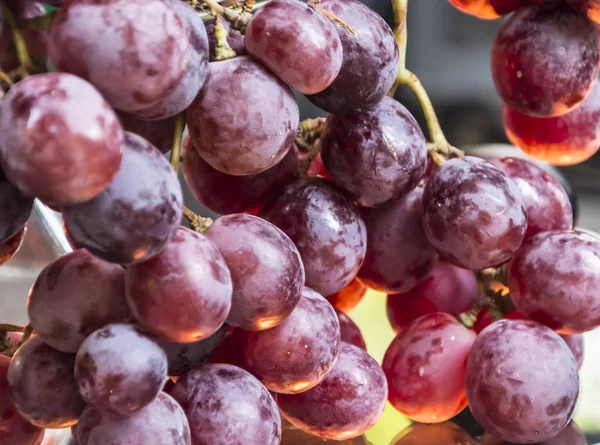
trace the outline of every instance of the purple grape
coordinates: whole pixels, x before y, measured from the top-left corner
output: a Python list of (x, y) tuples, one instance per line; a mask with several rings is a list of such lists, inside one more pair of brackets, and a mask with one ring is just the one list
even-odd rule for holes
[(75, 356), (57, 351), (45, 344), (39, 337), (34, 335), (21, 346), (11, 360), (8, 371), (8, 381), (10, 396), (21, 415), (31, 423), (42, 428), (66, 428), (76, 423), (85, 405), (77, 390), (73, 374)]
[(83, 80), (66, 73), (48, 73), (28, 77), (11, 88), (0, 104), (0, 131), (3, 137), (0, 149), (4, 172), (9, 180), (25, 194), (64, 205), (79, 203), (93, 198), (105, 189), (117, 173), (123, 154), (123, 130), (116, 115), (96, 89)]
[(336, 114), (351, 114), (367, 110), (381, 101), (393, 85), (398, 71), (399, 54), (392, 30), (380, 16), (364, 4), (356, 0), (322, 0), (318, 6), (338, 17), (355, 31), (355, 35), (343, 27), (335, 25), (341, 41), (343, 52), (343, 61), (339, 74), (331, 85), (320, 93), (307, 97), (312, 103), (328, 112)]
[(244, 43), (249, 54), (263, 63), (292, 88), (304, 94), (316, 94), (330, 86), (338, 74), (342, 65), (343, 51), (341, 42), (334, 24), (322, 14), (306, 4), (293, 0), (274, 0), (257, 11), (246, 28)]
[(509, 285), (512, 300), (517, 310), (528, 318), (543, 324), (563, 334), (582, 333), (600, 326), (600, 301), (597, 297), (597, 290), (600, 286), (600, 271), (598, 267), (600, 259), (600, 239), (581, 232), (554, 231), (541, 233), (527, 240), (511, 260), (509, 271)]
[(229, 445), (237, 443), (247, 445), (279, 445), (281, 440), (281, 421), (277, 406), (268, 391), (249, 373), (235, 366), (224, 364), (209, 364), (183, 376), (176, 384), (172, 391), (172, 395), (181, 405), (189, 421), (193, 445)]
[(261, 209), (259, 215), (279, 228), (288, 235), (298, 248), (304, 264), (306, 276), (306, 286), (311, 287), (324, 296), (329, 296), (341, 290), (352, 281), (364, 260), (367, 245), (365, 224), (354, 204), (328, 181), (321, 178), (298, 179), (289, 184), (278, 193), (274, 193)]
[(0, 214), (0, 242), (6, 241), (22, 230), (26, 223), (30, 215), (33, 204), (33, 199), (25, 196), (13, 185), (9, 182), (0, 165), (0, 208), (3, 210)]
[(371, 207), (402, 198), (417, 186), (425, 172), (428, 157), (426, 140), (416, 120), (402, 104), (386, 96), (381, 102), (365, 112), (349, 115), (328, 115), (321, 141), (321, 154), (325, 168), (339, 186), (361, 205)]
[(189, 425), (184, 412), (177, 402), (168, 394), (160, 393), (157, 398), (144, 408), (130, 417), (124, 417), (113, 416), (89, 406), (84, 410), (77, 428), (77, 445), (136, 445), (140, 444), (147, 445), (192, 445)]
[(118, 115), (125, 130), (129, 132), (135, 133), (147, 140), (158, 149), (161, 153), (165, 154), (171, 150), (175, 131), (177, 117), (172, 117), (160, 120), (149, 121), (141, 119), (133, 115), (127, 113), (119, 112)]
[(26, 231), (25, 227), (18, 232), (7, 239), (3, 241), (0, 241), (0, 266), (6, 263), (13, 257), (20, 247), (22, 243)]
[(504, 23), (495, 40), (492, 52), (492, 74), (496, 88), (505, 104), (515, 110), (528, 115), (541, 117), (556, 116), (570, 111), (583, 101), (593, 86), (598, 76), (599, 46), (598, 30), (591, 21), (560, 2), (550, 2), (546, 4), (534, 5), (519, 9)]
[(338, 356), (340, 345), (340, 323), (333, 307), (319, 294), (308, 288), (304, 288), (300, 301), (292, 313), (277, 327), (262, 331), (254, 332), (235, 329), (233, 335), (233, 343), (235, 352), (241, 366), (259, 379), (269, 390), (279, 393), (297, 393), (305, 391), (319, 384), (331, 370)]
[(522, 243), (527, 227), (527, 218), (522, 196), (516, 184), (503, 172), (491, 163), (471, 156), (452, 159), (443, 164), (427, 182), (423, 199), (424, 211), (423, 224), (427, 238), (443, 259), (459, 267), (470, 269), (482, 269), (503, 264), (512, 256)]
[(181, 343), (190, 343), (207, 338), (213, 334), (223, 325), (232, 305), (232, 278), (225, 259), (214, 243), (208, 237), (180, 226), (176, 234), (159, 254), (146, 261), (129, 266), (126, 273), (127, 301), (136, 320), (148, 331), (169, 341)]
[(366, 209), (362, 213), (367, 230), (367, 248), (365, 260), (358, 273), (359, 280), (365, 285), (373, 289), (389, 293), (405, 292), (411, 289), (429, 273), (434, 266), (436, 259), (436, 254), (425, 235), (422, 222), (423, 212), (422, 198), (423, 194), (423, 188), (418, 188), (410, 192), (406, 198), (375, 209)]
[(355, 278), (347, 286), (337, 293), (327, 297), (327, 299), (334, 308), (344, 313), (348, 313), (357, 306), (364, 297), (368, 289), (359, 280)]
[(336, 314), (337, 314), (340, 326), (341, 341), (358, 347), (366, 351), (367, 349), (365, 341), (359, 328), (349, 316), (342, 312), (336, 309)]
[(105, 191), (92, 200), (75, 206), (63, 208), (63, 215), (68, 231), (77, 243), (95, 255), (107, 261), (124, 264), (142, 261), (150, 258), (161, 251), (179, 228), (182, 212), (182, 192), (177, 176), (167, 161), (154, 146), (142, 138), (132, 133), (126, 133), (126, 145), (122, 162), (117, 176)]
[(490, 161), (506, 173), (518, 186), (523, 198), (527, 215), (527, 226), (526, 239), (540, 232), (554, 230), (570, 230), (573, 226), (573, 211), (568, 195), (562, 186), (555, 177), (540, 167), (529, 161), (517, 158), (505, 158)]
[[(225, 20), (221, 20), (223, 25), (228, 34), (227, 41), (232, 50), (234, 50), (238, 56), (244, 55), (246, 54), (244, 46), (244, 36), (237, 30), (233, 29), (229, 23)], [(205, 28), (208, 36), (209, 50), (209, 62), (215, 62), (217, 44), (214, 32), (215, 20), (212, 19), (205, 22)]]
[(243, 214), (234, 214), (219, 218), (209, 228), (206, 235), (222, 253), (231, 273), (233, 288), (232, 306), (226, 321), (229, 325), (249, 330), (264, 330), (278, 325), (292, 312), (300, 300), (305, 280), (304, 268), (297, 248), (287, 235), (273, 225), (255, 216)]
[(125, 272), (122, 267), (98, 259), (82, 249), (63, 256), (52, 262), (42, 270), (30, 291), (27, 308), (30, 323), (35, 332), (46, 344), (62, 352), (75, 353), (88, 335), (94, 331), (108, 324), (126, 321), (131, 316), (125, 296)]
[(75, 377), (79, 391), (87, 403), (104, 412), (125, 417), (130, 416), (139, 411), (152, 402), (160, 391), (167, 376), (167, 359), (164, 351), (160, 346), (133, 326), (124, 324), (112, 324), (95, 331), (83, 343), (78, 351), (75, 363)]
[[(580, 430), (573, 420), (563, 431), (556, 436), (547, 440), (536, 442), (530, 445), (588, 445), (588, 442), (584, 433)], [(497, 438), (486, 432), (482, 439), (481, 445), (515, 445)]]
[(300, 394), (277, 394), (277, 403), (285, 417), (296, 427), (306, 432), (326, 439), (341, 440), (357, 437), (372, 427), (379, 419), (387, 402), (388, 390), (385, 375), (376, 361), (363, 350), (353, 345), (342, 343), (337, 361), (329, 374), (319, 385)]
[(571, 418), (579, 392), (579, 378), (576, 362), (567, 344), (553, 331), (533, 321), (517, 320), (502, 320), (491, 325), (479, 334), (473, 345), (468, 361), (466, 386), (469, 405), (472, 413), (479, 424), (489, 432), (503, 440), (522, 443), (544, 441), (557, 435), (565, 428)]
[(577, 363), (578, 369), (581, 369), (583, 364), (585, 352), (585, 343), (584, 336), (580, 334), (573, 334), (571, 335), (561, 335), (561, 337), (567, 344), (571, 350)]
[(193, 60), (191, 44), (187, 36), (187, 25), (166, 2), (159, 0), (78, 0), (66, 2), (53, 21), (49, 46), (49, 61), (58, 70), (78, 75), (95, 85), (114, 108), (131, 113), (148, 108), (163, 100), (177, 88)]

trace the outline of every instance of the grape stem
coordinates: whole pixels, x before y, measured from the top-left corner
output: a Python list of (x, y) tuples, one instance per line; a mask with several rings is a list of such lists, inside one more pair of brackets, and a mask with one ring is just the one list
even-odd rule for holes
[(25, 328), (25, 327), (20, 326), (11, 324), (0, 324), (0, 332), (6, 333), (7, 332), (24, 332)]
[(255, 0), (244, 0), (242, 7), (242, 13), (250, 13), (254, 7), (254, 6), (256, 2)]
[(215, 13), (215, 19), (214, 34), (216, 39), (215, 58), (216, 61), (220, 61), (229, 59), (237, 56), (236, 52), (231, 48), (228, 42), (228, 32), (225, 28), (222, 21), (222, 17), (219, 13)]
[(189, 222), (191, 228), (195, 231), (202, 234), (206, 232), (213, 222), (212, 218), (204, 217), (198, 215), (187, 207), (183, 205), (183, 214)]
[(182, 112), (177, 116), (176, 121), (173, 140), (170, 158), (170, 163), (177, 174), (179, 167), (181, 153), (182, 137), (186, 122), (185, 112)]
[(19, 342), (11, 346), (5, 353), (8, 357), (12, 357), (21, 346), (30, 338), (33, 333), (33, 328), (29, 325), (27, 325), (24, 329), (23, 334)]
[(24, 73), (26, 77), (34, 68), (32, 60), (30, 56), (25, 42), (19, 30), (17, 22), (13, 14), (6, 8), (4, 8), (4, 15), (11, 29), (13, 39), (21, 69)]
[(225, 8), (214, 0), (203, 0), (204, 2), (209, 8), (212, 16), (216, 18), (216, 14), (220, 15), (231, 24), (232, 28), (239, 30), (243, 34), (247, 25), (252, 17), (252, 13), (243, 11), (237, 12), (229, 8)]

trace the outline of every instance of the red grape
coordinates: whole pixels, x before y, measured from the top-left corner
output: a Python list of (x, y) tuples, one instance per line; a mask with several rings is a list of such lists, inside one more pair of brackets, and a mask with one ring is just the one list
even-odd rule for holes
[(426, 185), (423, 200), (425, 212), (423, 220), (425, 232), (429, 240), (443, 259), (460, 267), (471, 269), (482, 269), (503, 264), (512, 256), (522, 243), (527, 227), (527, 218), (522, 196), (516, 184), (503, 172), (491, 163), (471, 156), (452, 159), (443, 164), (429, 180)]
[(524, 114), (541, 117), (556, 116), (570, 111), (583, 101), (596, 81), (598, 76), (599, 46), (598, 31), (592, 22), (569, 7), (558, 2), (552, 2), (548, 4), (535, 5), (519, 9), (504, 23), (495, 40), (492, 52), (492, 74), (497, 90), (506, 105)]
[(597, 291), (600, 287), (600, 239), (581, 232), (554, 231), (541, 233), (527, 240), (511, 261), (509, 271), (509, 285), (512, 300), (517, 310), (528, 318), (543, 324), (563, 334), (586, 332), (600, 326), (600, 301), (597, 297)]
[(236, 366), (240, 366), (234, 351), (233, 340), (232, 338), (233, 330), (228, 330), (222, 342), (218, 345), (213, 354), (209, 357), (208, 363), (215, 363), (228, 364)]
[(0, 265), (4, 264), (12, 258), (21, 246), (26, 231), (25, 227), (18, 232), (7, 239), (3, 241), (0, 241)]
[(571, 350), (577, 363), (578, 369), (581, 369), (583, 364), (585, 351), (584, 340), (584, 336), (580, 334), (574, 334), (572, 335), (561, 335), (561, 337), (567, 344)]
[(203, 88), (188, 110), (187, 121), (192, 140), (196, 148), (207, 163), (224, 173), (240, 176), (256, 174), (273, 167), (284, 157), (293, 144), (299, 122), (299, 109), (294, 97), (289, 88), (264, 67), (246, 56), (210, 63), (207, 79)]
[(338, 292), (326, 298), (333, 307), (342, 312), (347, 313), (351, 311), (364, 297), (367, 291), (367, 287), (362, 284), (359, 280), (355, 278), (344, 288)]
[(321, 153), (319, 152), (310, 164), (307, 173), (307, 175), (311, 177), (317, 177), (319, 176), (327, 179), (332, 180), (331, 176), (329, 174), (326, 170), (322, 160)]
[[(561, 433), (554, 437), (540, 442), (536, 442), (530, 445), (588, 445), (588, 442), (584, 433), (580, 430), (573, 420)], [(486, 433), (482, 438), (481, 445), (515, 445), (497, 438), (488, 433)]]
[(436, 424), (422, 424), (414, 423), (401, 432), (390, 445), (478, 445), (462, 428), (451, 422), (445, 422)]
[[(245, 55), (244, 40), (244, 36), (237, 30), (233, 29), (229, 23), (225, 20), (221, 20), (223, 25), (228, 34), (227, 37), (227, 41), (232, 50), (234, 50), (238, 56)], [(205, 22), (205, 28), (208, 36), (209, 50), (209, 61), (214, 63), (216, 56), (216, 51), (217, 43), (214, 31), (215, 20), (212, 19)]]
[[(477, 314), (477, 318), (473, 326), (473, 330), (478, 334), (481, 332), (495, 321), (487, 309), (484, 308)], [(526, 318), (516, 310), (511, 311), (502, 315), (504, 319), (515, 320), (525, 320)]]
[(172, 148), (173, 138), (175, 130), (176, 121), (176, 117), (172, 117), (161, 120), (150, 121), (141, 119), (131, 114), (120, 112), (118, 114), (124, 129), (129, 132), (135, 133), (147, 140), (153, 145), (162, 153), (168, 153)]
[(359, 328), (352, 320), (349, 316), (342, 312), (336, 309), (336, 313), (340, 324), (341, 341), (358, 347), (366, 351), (367, 349), (365, 341)]
[(522, 443), (546, 440), (557, 435), (570, 421), (579, 392), (579, 378), (575, 359), (565, 342), (553, 331), (533, 321), (517, 320), (502, 320), (493, 324), (479, 334), (473, 345), (468, 361), (466, 386), (468, 400), (472, 414), (480, 425), (488, 431), (503, 440)]
[(79, 203), (93, 198), (105, 189), (117, 173), (123, 154), (123, 130), (116, 115), (95, 88), (83, 80), (66, 73), (47, 73), (28, 77), (12, 87), (3, 99), (0, 106), (0, 131), (3, 136), (0, 146), (4, 172), (10, 181), (26, 194), (63, 205)]
[(426, 140), (417, 122), (407, 109), (393, 98), (385, 97), (381, 102), (365, 112), (345, 116), (329, 115), (326, 120), (325, 129), (321, 138), (321, 154), (324, 165), (336, 184), (361, 205), (371, 207), (402, 198), (417, 186), (424, 175), (428, 156)]
[(323, 439), (303, 431), (295, 427), (282, 416), (282, 440), (281, 445), (371, 445), (364, 436), (365, 435), (342, 441)]
[(566, 0), (570, 5), (577, 10), (585, 14), (592, 20), (596, 23), (600, 25), (600, 2), (597, 0)]
[(233, 332), (234, 351), (242, 367), (257, 377), (269, 390), (280, 393), (297, 393), (305, 391), (315, 386), (323, 380), (332, 368), (338, 356), (340, 345), (340, 323), (332, 306), (319, 294), (308, 288), (304, 288), (300, 301), (292, 313), (277, 327), (262, 331), (254, 332), (237, 329)]
[(202, 235), (181, 226), (174, 236), (160, 253), (148, 260), (129, 266), (126, 273), (126, 285), (127, 301), (136, 320), (148, 331), (169, 341), (183, 343), (189, 343), (204, 339), (215, 333), (223, 325), (232, 305), (232, 277), (226, 262), (218, 247)]
[(463, 12), (472, 15), (481, 19), (495, 19), (501, 16), (509, 13), (521, 7), (534, 3), (540, 3), (547, 0), (449, 0), (451, 4)]

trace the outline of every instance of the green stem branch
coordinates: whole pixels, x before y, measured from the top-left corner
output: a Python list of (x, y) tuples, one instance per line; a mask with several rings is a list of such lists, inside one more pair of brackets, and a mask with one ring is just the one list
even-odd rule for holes
[(237, 56), (236, 52), (231, 48), (228, 42), (228, 31), (224, 26), (222, 20), (222, 16), (219, 14), (215, 14), (216, 16), (214, 30), (215, 39), (217, 44), (215, 50), (215, 60), (218, 61), (226, 60)]
[(216, 14), (220, 15), (231, 24), (232, 28), (244, 33), (246, 27), (249, 22), (252, 18), (252, 14), (248, 12), (241, 11), (237, 12), (231, 9), (224, 7), (214, 0), (204, 0), (204, 3), (208, 6), (210, 10), (212, 15), (216, 18)]
[(184, 111), (177, 116), (175, 127), (173, 140), (170, 158), (170, 162), (172, 166), (176, 173), (178, 172), (181, 154), (182, 137), (186, 122), (186, 116)]
[(205, 233), (214, 221), (210, 218), (200, 216), (195, 213), (190, 209), (184, 205), (183, 210), (183, 214), (189, 222), (191, 228), (195, 231), (199, 233)]
[(11, 29), (13, 39), (19, 62), (21, 67), (25, 72), (29, 73), (33, 70), (34, 66), (32, 60), (30, 56), (25, 42), (21, 34), (16, 20), (13, 14), (6, 8), (4, 8), (4, 15)]

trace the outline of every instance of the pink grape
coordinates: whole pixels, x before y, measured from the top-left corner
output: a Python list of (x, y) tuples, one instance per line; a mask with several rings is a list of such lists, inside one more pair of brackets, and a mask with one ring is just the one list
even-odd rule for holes
[(20, 247), (23, 241), (26, 230), (24, 227), (23, 229), (4, 241), (0, 241), (0, 265), (4, 264), (12, 258), (16, 253)]
[(33, 199), (22, 194), (6, 177), (0, 166), (0, 208), (2, 208), (0, 215), (0, 243), (7, 240), (22, 230), (26, 223), (30, 215), (33, 204)]
[(358, 347), (366, 351), (367, 349), (365, 341), (359, 328), (349, 316), (342, 312), (336, 309), (336, 314), (337, 314), (340, 326), (341, 341)]
[(175, 130), (176, 121), (176, 117), (172, 117), (160, 120), (149, 121), (141, 119), (131, 114), (120, 112), (118, 115), (124, 129), (129, 132), (134, 133), (144, 138), (157, 148), (162, 153), (168, 153), (172, 148), (173, 138)]
[(567, 344), (571, 350), (577, 363), (578, 369), (581, 369), (583, 364), (585, 351), (585, 343), (584, 336), (580, 334), (573, 334), (571, 335), (561, 335), (561, 337)]
[(348, 313), (357, 306), (364, 297), (367, 291), (367, 287), (362, 284), (359, 280), (355, 278), (344, 288), (338, 292), (326, 298), (335, 309), (344, 313)]
[[(236, 53), (239, 56), (246, 54), (244, 46), (244, 36), (237, 30), (233, 29), (229, 23), (225, 20), (221, 20), (223, 25), (228, 34), (227, 37), (227, 41), (229, 45)], [(216, 56), (216, 47), (217, 45), (216, 38), (214, 34), (215, 19), (212, 19), (205, 22), (205, 28), (208, 36), (209, 50), (209, 61), (214, 63)]]

